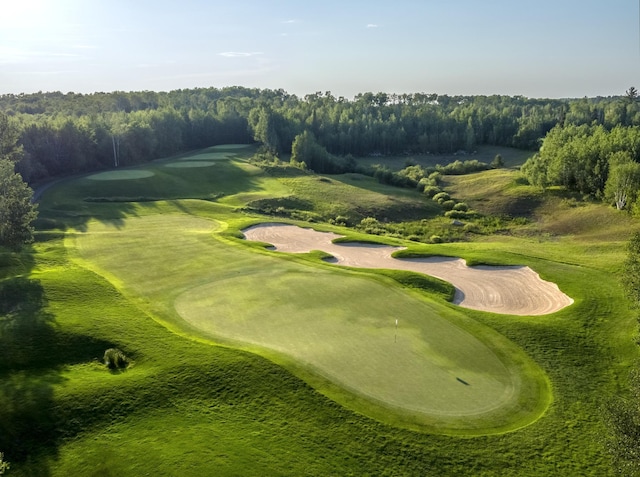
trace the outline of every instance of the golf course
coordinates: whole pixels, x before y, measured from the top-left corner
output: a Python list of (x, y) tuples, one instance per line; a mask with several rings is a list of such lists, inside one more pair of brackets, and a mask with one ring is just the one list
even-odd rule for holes
[[(18, 285), (38, 308), (30, 312), (31, 326), (8, 328), (0, 394), (0, 448), (15, 462), (9, 475), (595, 475), (612, 475), (604, 409), (629, 379), (628, 369), (636, 357), (634, 312), (628, 306), (618, 278), (628, 236), (639, 227), (629, 216), (597, 202), (577, 206), (558, 191), (541, 201), (535, 188), (518, 183), (517, 167), (447, 177), (444, 190), (492, 212), (507, 202), (531, 200), (532, 220), (511, 223), (499, 233), (468, 233), (466, 240), (427, 243), (345, 226), (335, 217), (374, 210), (381, 216), (407, 213), (407, 224), (423, 213), (422, 226), (458, 234), (459, 226), (434, 213), (433, 201), (420, 192), (377, 183), (373, 178), (353, 173), (322, 176), (283, 164), (266, 165), (254, 160), (256, 146), (229, 143), (134, 166), (73, 176), (50, 185), (41, 191), (34, 244), (18, 253), (4, 254), (0, 263), (4, 288)], [(110, 371), (102, 361), (106, 349), (118, 349), (128, 359), (126, 368)]]

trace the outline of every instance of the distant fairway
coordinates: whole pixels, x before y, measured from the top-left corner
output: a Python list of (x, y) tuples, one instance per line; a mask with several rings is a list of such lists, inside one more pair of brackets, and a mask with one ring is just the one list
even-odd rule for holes
[(165, 167), (174, 168), (188, 168), (209, 167), (215, 165), (215, 162), (207, 161), (203, 160), (195, 161), (188, 161), (184, 160), (182, 161), (173, 162), (165, 164)]
[(244, 149), (252, 147), (252, 145), (248, 144), (225, 144), (223, 145), (219, 145), (211, 147), (210, 149), (216, 150), (223, 149), (228, 149), (232, 150), (237, 149)]
[(129, 180), (145, 178), (151, 177), (155, 174), (151, 171), (142, 169), (129, 169), (125, 170), (116, 170), (103, 172), (91, 175), (86, 178), (88, 179), (98, 181), (110, 181)]
[(234, 153), (226, 152), (200, 152), (184, 156), (180, 160), (189, 161), (208, 160), (206, 161), (228, 159), (234, 156)]
[[(129, 218), (116, 224), (90, 222), (86, 233), (77, 234), (74, 243), (85, 264), (108, 277), (121, 288), (140, 297), (156, 311), (165, 315), (177, 312), (184, 320), (206, 334), (251, 350), (279, 356), (297, 368), (327, 380), (374, 405), (409, 416), (414, 424), (435, 425), (442, 429), (467, 429), (498, 428), (537, 417), (545, 386), (537, 377), (525, 378), (518, 362), (524, 358), (516, 348), (510, 350), (511, 356), (495, 347), (500, 340), (491, 330), (481, 328), (481, 340), (461, 327), (470, 325), (463, 316), (443, 305), (420, 299), (374, 279), (346, 272), (315, 268), (267, 256), (217, 241), (210, 233), (218, 228), (215, 222), (190, 216), (165, 214)], [(396, 336), (395, 319), (399, 322)]]

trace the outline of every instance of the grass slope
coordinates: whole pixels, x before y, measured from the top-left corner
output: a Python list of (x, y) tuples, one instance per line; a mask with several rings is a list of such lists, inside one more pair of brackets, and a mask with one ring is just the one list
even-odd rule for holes
[[(487, 330), (481, 330), (482, 342), (466, 331), (464, 317), (431, 301), (418, 300), (379, 281), (333, 269), (319, 269), (253, 253), (246, 247), (232, 247), (212, 238), (217, 223), (189, 216), (166, 214), (127, 219), (116, 228), (110, 223), (89, 223), (87, 231), (76, 235), (71, 247), (78, 250), (83, 264), (106, 276), (126, 293), (142, 299), (159, 315), (179, 326), (183, 325), (182, 319), (215, 337), (248, 348), (274, 352), (308, 373), (317, 374), (357, 395), (379, 403), (387, 421), (398, 422), (399, 418), (415, 427), (425, 426), (450, 432), (460, 428), (475, 433), (520, 426), (537, 417), (544, 408), (548, 393), (544, 379), (537, 378), (533, 365), (528, 368), (531, 381), (522, 379), (520, 365), (515, 362), (516, 350), (496, 356), (503, 344)], [(396, 338), (394, 327), (396, 317), (403, 325)], [(333, 395), (342, 402), (344, 392)]]
[[(572, 307), (547, 317), (508, 317), (464, 310), (465, 319), (491, 327), (525, 351), (548, 375), (553, 391), (553, 401), (542, 419), (517, 431), (469, 439), (420, 433), (379, 423), (335, 403), (280, 366), (257, 355), (184, 337), (190, 331), (167, 320), (166, 303), (136, 298), (111, 276), (109, 281), (76, 262), (65, 245), (77, 240), (72, 236), (99, 224), (127, 228), (128, 218), (180, 212), (182, 224), (193, 232), (186, 248), (215, 240), (209, 235), (228, 226), (229, 237), (249, 220), (227, 204), (199, 200), (143, 203), (122, 202), (94, 203), (81, 201), (89, 191), (81, 181), (68, 181), (45, 192), (37, 244), (21, 253), (0, 252), (0, 284), (22, 305), (1, 312), (0, 329), (4, 352), (0, 354), (0, 448), (12, 464), (10, 475), (255, 475), (613, 475), (605, 445), (607, 432), (603, 413), (610, 395), (624, 392), (628, 371), (638, 354), (633, 339), (636, 323), (617, 282), (627, 219), (606, 215), (612, 234), (599, 234), (586, 224), (603, 216), (602, 207), (586, 208), (576, 215), (573, 207), (545, 210), (545, 201), (533, 210), (558, 223), (582, 225), (573, 236), (554, 236), (540, 229), (553, 223), (541, 223), (510, 236), (481, 237), (481, 242), (423, 247), (435, 253), (460, 255), (471, 262), (527, 264), (558, 285), (577, 301)], [(257, 183), (265, 197), (283, 197), (282, 183), (247, 170), (223, 186), (239, 201)], [(127, 372), (111, 374), (97, 362), (106, 347), (117, 346), (135, 360)], [(193, 197), (194, 189), (208, 195), (203, 175), (172, 183), (171, 196)], [(122, 194), (118, 181), (103, 181), (113, 187), (102, 190), (112, 198)], [(207, 217), (208, 230), (192, 226)]]

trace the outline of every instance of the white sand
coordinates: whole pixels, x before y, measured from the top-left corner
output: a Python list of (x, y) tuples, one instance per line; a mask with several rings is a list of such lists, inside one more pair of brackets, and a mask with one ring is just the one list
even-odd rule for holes
[(541, 315), (555, 312), (573, 303), (572, 299), (558, 289), (556, 284), (543, 280), (530, 267), (518, 266), (505, 267), (489, 266), (468, 267), (463, 259), (443, 257), (435, 257), (411, 259), (393, 259), (390, 254), (401, 248), (388, 246), (357, 243), (335, 244), (331, 241), (342, 236), (334, 233), (320, 232), (291, 225), (281, 224), (262, 224), (243, 230), (246, 240), (265, 242), (273, 245), (274, 250), (293, 253), (306, 253), (312, 250), (321, 250), (334, 256), (336, 264), (362, 268), (381, 268), (413, 271), (437, 277), (451, 283), (456, 289), (454, 303), (467, 308), (511, 315)]

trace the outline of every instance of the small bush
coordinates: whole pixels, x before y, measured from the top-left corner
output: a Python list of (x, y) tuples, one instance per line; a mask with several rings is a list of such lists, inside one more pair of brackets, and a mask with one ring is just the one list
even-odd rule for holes
[(450, 210), (444, 213), (445, 217), (453, 219), (459, 219), (457, 220), (468, 219), (468, 213), (464, 211)]
[(334, 218), (330, 218), (328, 219), (328, 223), (335, 225), (342, 226), (346, 227), (350, 225), (350, 221), (348, 217), (338, 215)]
[(423, 192), (427, 197), (432, 198), (437, 194), (441, 192), (440, 188), (436, 186), (425, 186)]
[(109, 369), (122, 369), (126, 368), (129, 364), (129, 360), (123, 352), (117, 348), (108, 348), (104, 354), (103, 361)]
[(10, 463), (4, 460), (4, 453), (0, 452), (0, 475), (4, 475), (6, 471), (10, 469)]
[(491, 167), (487, 164), (474, 159), (475, 160), (465, 160), (464, 162), (457, 160), (445, 166), (438, 165), (437, 167), (439, 172), (442, 174), (451, 175), (461, 175), (486, 170)]
[(432, 197), (432, 200), (442, 204), (443, 202), (451, 199), (450, 195), (446, 192), (439, 192)]
[(442, 237), (438, 235), (432, 235), (430, 238), (430, 242), (435, 244), (442, 243), (443, 241)]
[(456, 202), (455, 201), (450, 199), (451, 200), (445, 200), (441, 202), (440, 203), (440, 204), (443, 208), (444, 209), (448, 211), (452, 210), (456, 204)]
[(465, 212), (468, 211), (469, 208), (467, 204), (463, 202), (461, 202), (454, 205), (453, 210), (457, 211), (461, 211)]
[(429, 174), (428, 179), (433, 183), (437, 185), (438, 184), (439, 184), (442, 178), (442, 174), (440, 172), (436, 171)]
[(463, 230), (468, 233), (472, 233), (476, 234), (480, 233), (480, 229), (478, 225), (473, 223), (467, 223), (466, 225), (465, 223)]

